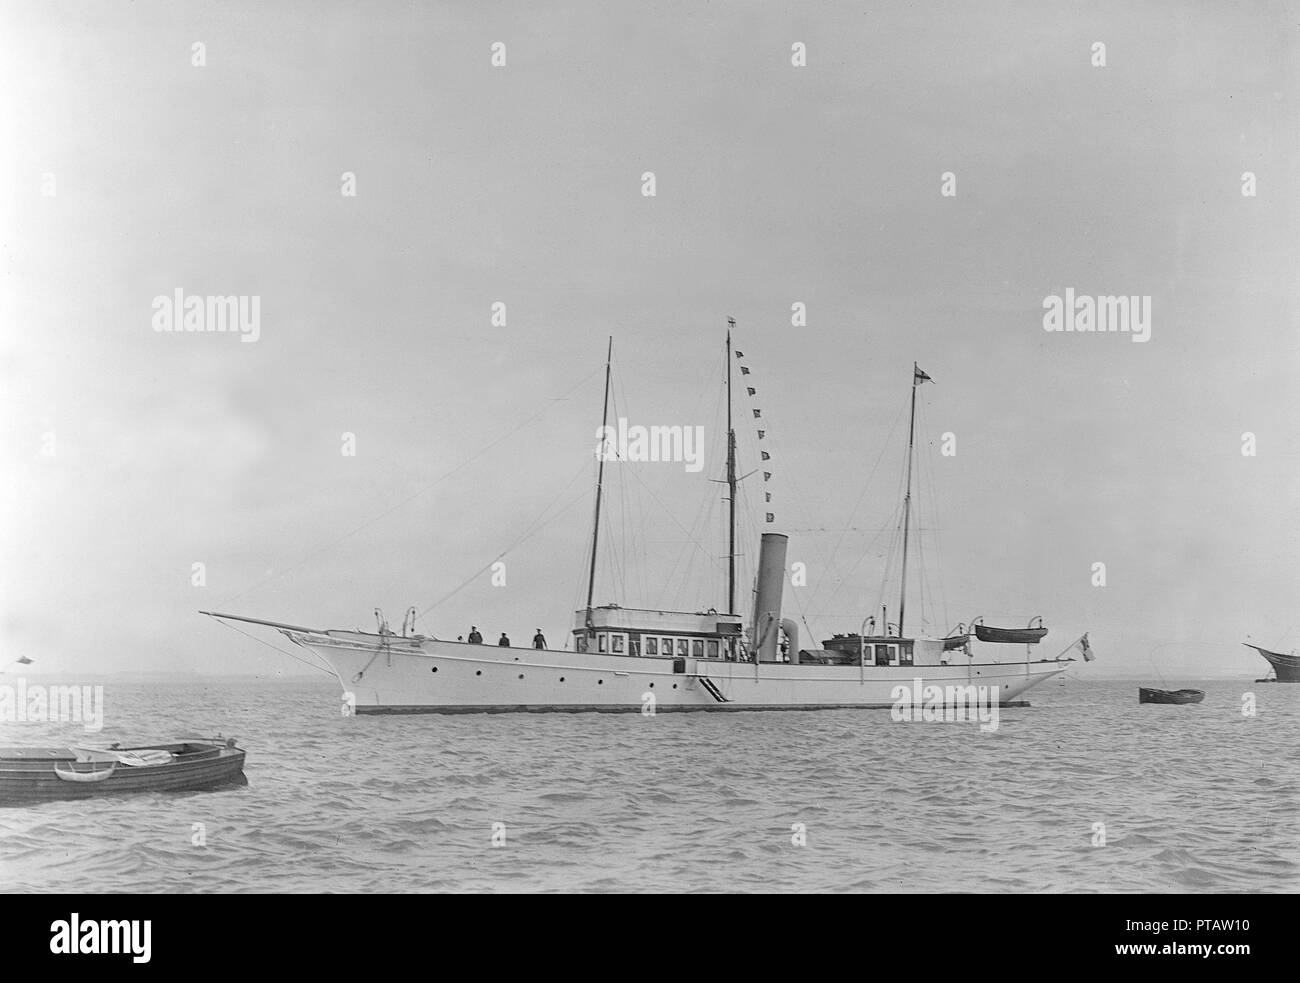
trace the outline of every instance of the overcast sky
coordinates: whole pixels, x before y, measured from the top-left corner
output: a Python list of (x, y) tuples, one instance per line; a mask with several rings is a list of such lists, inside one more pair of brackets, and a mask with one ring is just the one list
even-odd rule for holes
[[(696, 475), (677, 464), (611, 464), (596, 602), (694, 609), (725, 606), (722, 395), (726, 317), (750, 371), (736, 401), (742, 469), (769, 468), (744, 482), (741, 603), (747, 610), (757, 531), (785, 531), (808, 576), (786, 608), (821, 636), (855, 629), (878, 603), (902, 476), (912, 361), (935, 379), (919, 391), (918, 522), (907, 627), (941, 632), (976, 615), (1013, 626), (1042, 614), (1049, 658), (1087, 629), (1100, 659), (1080, 672), (1262, 675), (1267, 666), (1239, 643), (1300, 646), (1300, 459), (1298, 19), (1280, 3), (528, 4), (8, 2), (0, 10), (0, 367), (5, 481), (0, 489), (0, 670), (27, 654), (35, 671), (295, 672), (299, 665), (195, 613), (202, 607), (321, 627), (373, 626), (377, 604), (395, 625), (413, 603), (426, 633), (564, 637), (584, 597), (605, 344), (613, 334), (616, 407), (631, 423), (704, 426), (709, 457)], [(1045, 332), (1043, 300), (1065, 292), (1151, 297), (1151, 337)], [(260, 336), (155, 332), (153, 299), (185, 294), (259, 297)], [(759, 465), (753, 408), (761, 408), (771, 462)], [(505, 550), (504, 587), (488, 567)]]

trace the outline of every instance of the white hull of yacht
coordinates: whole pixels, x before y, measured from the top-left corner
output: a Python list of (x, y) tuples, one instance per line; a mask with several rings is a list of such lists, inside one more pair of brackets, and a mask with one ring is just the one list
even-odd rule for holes
[(569, 711), (639, 712), (652, 703), (655, 711), (797, 710), (893, 707), (898, 699), (897, 687), (935, 686), (944, 687), (998, 687), (997, 698), (1003, 706), (1017, 701), (1028, 689), (1068, 669), (1069, 663), (1052, 661), (989, 663), (961, 659), (960, 664), (915, 666), (845, 666), (731, 662), (713, 659), (685, 659), (682, 673), (683, 660), (502, 647), (341, 631), (321, 632), (284, 632), (325, 661), (341, 681), (344, 702), (360, 714)]

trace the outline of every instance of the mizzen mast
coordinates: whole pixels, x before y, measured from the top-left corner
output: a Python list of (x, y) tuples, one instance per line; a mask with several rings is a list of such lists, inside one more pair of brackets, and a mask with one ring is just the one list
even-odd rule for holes
[(604, 463), (607, 451), (606, 442), (608, 438), (608, 410), (612, 354), (612, 335), (608, 344), (602, 417), (601, 439), (598, 458), (598, 476), (596, 493), (590, 568), (585, 618), (585, 625), (589, 632), (595, 631), (592, 617), (601, 503), (602, 496)]
[(898, 635), (901, 639), (904, 635), (904, 624), (910, 512), (911, 485), (917, 386), (923, 375), (914, 361), (914, 372), (911, 397), (911, 411), (909, 429), (906, 487), (904, 503), (903, 536)]
[(736, 613), (735, 583), (736, 494), (737, 481), (736, 472), (736, 443), (732, 417), (732, 359), (731, 330), (736, 325), (735, 318), (728, 318), (728, 329), (726, 339), (727, 390), (727, 475), (729, 510), (728, 577), (728, 600), (727, 613)]

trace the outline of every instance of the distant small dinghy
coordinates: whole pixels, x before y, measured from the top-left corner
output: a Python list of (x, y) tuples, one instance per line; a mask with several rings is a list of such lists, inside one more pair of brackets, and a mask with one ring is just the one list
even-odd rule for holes
[(1144, 704), (1198, 704), (1204, 699), (1204, 691), (1193, 689), (1165, 690), (1153, 688), (1139, 687), (1139, 703)]
[(247, 783), (243, 775), (245, 752), (230, 739), (216, 738), (137, 747), (0, 748), (0, 806), (26, 805), (49, 800), (91, 797), (118, 793), (198, 790)]

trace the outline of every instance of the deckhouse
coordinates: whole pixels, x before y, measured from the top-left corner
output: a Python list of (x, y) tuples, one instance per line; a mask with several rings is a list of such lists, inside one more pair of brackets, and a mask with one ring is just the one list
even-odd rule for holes
[[(823, 640), (823, 652), (801, 652), (800, 662), (825, 660), (831, 664), (890, 666), (944, 665), (949, 663), (952, 646), (948, 642), (957, 641), (959, 648), (965, 641), (965, 636), (950, 640), (850, 634), (838, 634), (831, 638)], [(964, 652), (955, 653), (964, 657)]]
[(573, 630), (575, 651), (658, 658), (697, 658), (736, 661), (741, 652), (742, 620), (740, 615), (718, 613), (714, 610), (693, 613), (631, 608), (610, 604), (576, 611)]

